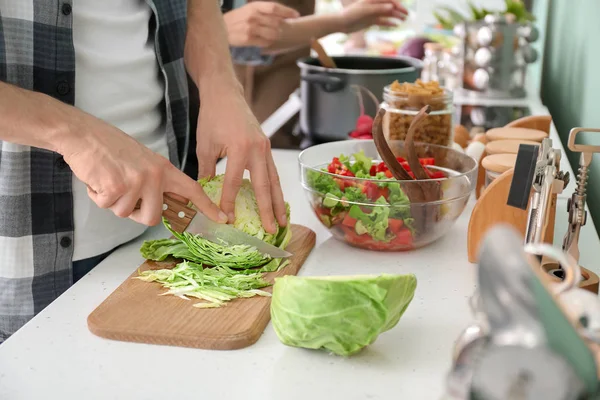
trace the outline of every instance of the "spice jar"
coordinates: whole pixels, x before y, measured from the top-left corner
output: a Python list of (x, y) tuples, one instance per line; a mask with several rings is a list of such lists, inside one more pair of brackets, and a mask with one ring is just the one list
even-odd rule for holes
[(497, 128), (491, 129), (486, 132), (486, 136), (489, 141), (504, 140), (526, 140), (541, 143), (543, 139), (548, 137), (547, 133), (543, 131), (534, 129), (523, 128), (509, 127), (505, 127), (501, 128)]
[(485, 148), (486, 154), (490, 155), (497, 154), (517, 154), (520, 146), (522, 144), (539, 146), (541, 144), (538, 142), (527, 140), (497, 140), (487, 143)]
[(421, 73), (421, 77), (423, 81), (427, 82), (432, 81), (438, 81), (440, 78), (440, 66), (442, 59), (442, 55), (443, 47), (440, 43), (430, 42), (424, 44), (424, 49), (423, 68)]
[(516, 162), (517, 154), (495, 154), (486, 156), (482, 161), (482, 165), (486, 172), (485, 183), (484, 187), (487, 188), (491, 182), (503, 173), (508, 170), (515, 167), (514, 166)]
[(440, 86), (438, 82), (425, 82), (418, 80), (414, 83), (405, 82), (401, 84), (396, 81), (392, 84), (385, 87), (383, 96), (384, 100), (382, 107), (386, 109), (386, 117), (383, 128), (387, 140), (405, 140), (409, 127), (414, 117), (424, 106), (429, 105), (431, 110), (419, 127), (415, 130), (414, 141), (446, 146), (450, 146), (453, 140), (454, 126), (452, 120), (453, 107), (452, 103), (453, 97), (452, 92)]

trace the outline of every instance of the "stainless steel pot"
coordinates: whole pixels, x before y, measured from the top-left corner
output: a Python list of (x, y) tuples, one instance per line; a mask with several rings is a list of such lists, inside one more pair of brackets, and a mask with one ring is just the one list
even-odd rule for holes
[[(401, 57), (339, 56), (341, 57), (332, 57), (338, 67), (334, 69), (328, 69), (320, 66), (318, 59), (310, 57), (298, 60), (297, 64), (301, 70), (301, 96), (303, 104), (300, 114), (300, 128), (304, 133), (322, 141), (347, 139), (349, 134), (355, 127), (357, 119), (360, 115), (360, 109), (358, 97), (356, 91), (356, 85), (362, 86), (374, 94), (380, 103), (383, 92), (383, 88), (396, 80), (400, 82), (413, 82), (419, 77), (422, 69), (422, 62), (415, 58)], [(374, 117), (379, 107), (363, 93), (365, 113)]]

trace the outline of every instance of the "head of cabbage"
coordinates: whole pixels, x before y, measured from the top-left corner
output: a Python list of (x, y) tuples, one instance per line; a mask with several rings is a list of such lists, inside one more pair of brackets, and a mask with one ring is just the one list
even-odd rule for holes
[[(162, 261), (169, 256), (187, 260), (204, 265), (217, 266), (239, 269), (246, 269), (259, 267), (266, 272), (273, 271), (283, 266), (281, 259), (272, 259), (268, 256), (260, 253), (254, 247), (242, 245), (229, 246), (211, 242), (199, 236), (185, 232), (181, 234), (172, 230), (168, 222), (163, 219), (164, 224), (176, 238), (145, 241), (140, 250), (143, 257), (150, 260)], [(286, 227), (278, 227), (276, 234), (268, 234), (263, 227), (255, 194), (250, 181), (245, 178), (236, 198), (234, 227), (246, 233), (283, 249), (288, 245), (291, 239), (291, 231), (289, 223)], [(223, 187), (224, 175), (218, 175), (212, 178), (200, 179), (199, 183), (208, 197), (219, 206)], [(289, 203), (286, 203), (288, 222), (290, 215)]]
[(275, 279), (271, 305), (271, 315), (273, 327), (280, 341), (286, 345), (311, 349), (323, 349), (341, 356), (351, 356), (374, 342), (380, 334), (395, 327), (413, 299), (417, 283), (415, 275), (381, 274), (383, 275), (338, 277), (300, 277), (290, 275)]

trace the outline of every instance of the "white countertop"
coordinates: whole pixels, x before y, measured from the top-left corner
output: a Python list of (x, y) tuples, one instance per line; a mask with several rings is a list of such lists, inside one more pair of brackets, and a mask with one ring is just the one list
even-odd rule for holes
[[(442, 394), (445, 376), (450, 364), (452, 343), (470, 320), (467, 299), (474, 290), (474, 266), (466, 261), (466, 232), (473, 201), (446, 237), (426, 248), (406, 253), (378, 253), (355, 249), (334, 240), (313, 215), (298, 180), (297, 151), (274, 150), (274, 158), (280, 172), (283, 188), (292, 210), (292, 221), (312, 228), (317, 234), (317, 245), (301, 270), (301, 275), (331, 275), (369, 273), (415, 273), (419, 279), (415, 298), (398, 325), (357, 356), (346, 359), (320, 352), (288, 347), (280, 343), (269, 324), (260, 340), (249, 348), (232, 351), (211, 351), (111, 341), (94, 336), (87, 330), (86, 317), (144, 261), (138, 251), (142, 239), (123, 246), (0, 346), (0, 400), (43, 399), (222, 399), (226, 398), (303, 400), (336, 399), (437, 399)], [(587, 227), (582, 235), (582, 242), (589, 243), (582, 251), (582, 260), (592, 260), (593, 253), (598, 254), (598, 237)], [(148, 230), (143, 239), (164, 237), (168, 234), (162, 228)], [(561, 199), (558, 213), (564, 213), (565, 202)], [(561, 238), (565, 230), (557, 227), (557, 238)]]

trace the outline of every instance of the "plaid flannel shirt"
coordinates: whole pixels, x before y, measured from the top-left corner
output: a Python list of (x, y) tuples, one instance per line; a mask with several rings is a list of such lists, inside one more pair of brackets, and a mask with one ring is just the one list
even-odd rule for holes
[[(13, 333), (67, 289), (72, 283), (73, 229), (72, 172), (59, 154), (46, 150), (0, 141), (0, 344)], [(27, 89), (44, 93), (68, 104), (74, 105), (75, 57), (72, 36), (72, 0), (0, 0), (0, 80)], [(151, 32), (154, 32), (157, 57), (165, 82), (166, 133), (171, 161), (178, 166), (184, 165), (189, 139), (189, 111), (187, 78), (183, 58), (186, 23), (187, 0), (146, 0), (152, 9)], [(241, 51), (245, 63), (262, 57), (255, 51)]]

